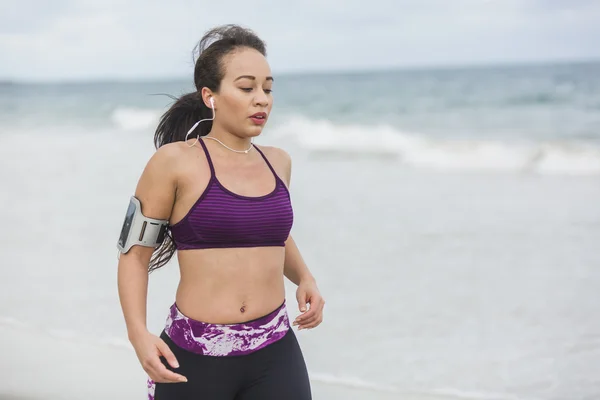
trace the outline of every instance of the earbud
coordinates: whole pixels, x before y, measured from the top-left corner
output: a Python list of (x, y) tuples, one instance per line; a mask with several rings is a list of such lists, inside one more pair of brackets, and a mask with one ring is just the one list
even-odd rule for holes
[[(186, 143), (188, 141), (188, 137), (196, 128), (201, 122), (206, 121), (211, 121), (215, 119), (215, 115), (214, 100), (212, 97), (209, 97), (209, 101), (211, 105), (212, 109), (212, 114), (213, 114), (212, 118), (208, 118), (202, 119), (194, 124), (187, 133), (185, 139)], [(195, 142), (190, 146), (188, 145), (189, 147), (193, 147), (199, 139), (199, 135), (198, 135)]]

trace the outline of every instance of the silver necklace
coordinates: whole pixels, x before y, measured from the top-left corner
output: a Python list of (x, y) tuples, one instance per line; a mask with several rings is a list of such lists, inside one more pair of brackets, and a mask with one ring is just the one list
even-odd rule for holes
[(252, 141), (248, 149), (244, 150), (236, 150), (229, 147), (222, 142), (218, 139), (213, 137), (207, 136), (203, 136), (207, 139), (211, 139), (216, 141), (229, 150), (233, 152), (240, 153), (244, 153), (246, 154), (253, 148)]

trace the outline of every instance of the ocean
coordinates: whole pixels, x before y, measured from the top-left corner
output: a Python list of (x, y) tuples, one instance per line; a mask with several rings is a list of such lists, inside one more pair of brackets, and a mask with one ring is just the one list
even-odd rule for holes
[[(327, 301), (324, 323), (317, 329), (298, 333), (313, 382), (330, 387), (327, 399), (342, 398), (343, 391), (354, 390), (366, 399), (410, 399), (430, 396), (480, 400), (568, 400), (600, 398), (600, 264), (600, 63), (590, 63), (275, 75), (273, 114), (257, 143), (284, 147), (294, 158), (291, 191), (296, 216), (292, 232)], [(0, 219), (5, 227), (0, 232), (0, 324), (57, 338), (72, 338), (108, 348), (129, 346), (117, 295), (116, 274), (117, 258), (116, 241), (127, 203), (153, 149), (153, 133), (158, 119), (172, 101), (162, 94), (179, 95), (193, 90), (191, 78), (169, 81), (38, 83), (0, 82)], [(159, 333), (172, 303), (179, 275), (175, 261), (150, 276), (148, 327)], [(287, 284), (288, 309), (292, 317), (298, 314), (293, 285)], [(0, 366), (10, 366), (10, 359), (0, 357)]]

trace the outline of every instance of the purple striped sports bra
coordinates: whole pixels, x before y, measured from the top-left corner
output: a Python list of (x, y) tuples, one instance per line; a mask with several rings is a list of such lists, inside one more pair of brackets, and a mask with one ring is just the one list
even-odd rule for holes
[(270, 193), (262, 196), (254, 197), (243, 196), (232, 192), (223, 186), (216, 177), (214, 166), (207, 148), (203, 139), (199, 141), (205, 153), (210, 168), (211, 176), (206, 189), (184, 217), (178, 222), (170, 227), (175, 245), (178, 250), (218, 248), (284, 246), (292, 227), (293, 221), (293, 211), (289, 192), (284, 182), (280, 179), (264, 154), (257, 146), (253, 145), (265, 161), (275, 178), (275, 189)]

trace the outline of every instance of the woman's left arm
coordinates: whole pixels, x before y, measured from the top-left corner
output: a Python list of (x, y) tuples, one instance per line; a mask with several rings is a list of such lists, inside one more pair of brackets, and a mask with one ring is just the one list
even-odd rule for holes
[[(305, 263), (295, 242), (291, 235), (286, 239), (285, 248), (284, 275), (292, 282), (298, 286), (296, 293), (299, 309), (302, 313), (293, 323), (293, 325), (298, 325), (300, 330), (314, 328), (320, 324), (323, 320), (323, 310), (325, 302), (317, 286), (316, 280)], [(288, 153), (278, 148), (278, 157), (281, 163), (283, 172), (283, 179), (289, 189), (291, 178), (291, 158)]]
[[(291, 281), (298, 286), (296, 293), (299, 309), (302, 313), (293, 323), (293, 325), (299, 325), (299, 330), (313, 328), (319, 325), (323, 320), (323, 310), (325, 302), (318, 289), (315, 278), (313, 277), (303, 259), (291, 235), (286, 240), (285, 251), (284, 275)], [(311, 307), (307, 311), (307, 304)]]

